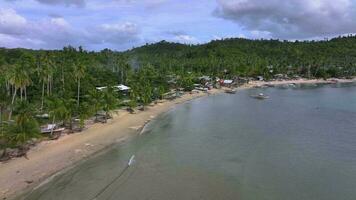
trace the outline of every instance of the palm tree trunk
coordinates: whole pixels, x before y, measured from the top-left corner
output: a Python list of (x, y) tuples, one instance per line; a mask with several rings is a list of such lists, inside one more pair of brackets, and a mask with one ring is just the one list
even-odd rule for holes
[(0, 128), (1, 128), (0, 132), (1, 134), (0, 135), (4, 134), (3, 133), (3, 108), (4, 107), (0, 106)]
[(40, 109), (42, 113), (44, 102), (44, 87), (45, 89), (44, 81), (42, 81), (42, 91), (41, 104), (41, 108)]
[(53, 81), (51, 76), (49, 81), (50, 85), (49, 94), (52, 95), (52, 91)]
[(64, 69), (63, 64), (61, 68), (61, 72), (62, 78), (61, 76), (62, 86), (62, 90), (65, 91), (65, 87), (64, 74)]
[(21, 86), (20, 91), (20, 99), (22, 102), (23, 98), (23, 88)]
[(53, 93), (53, 76), (51, 76), (51, 96)]
[(25, 100), (27, 100), (27, 87), (25, 85), (24, 90)]
[(9, 96), (11, 93), (11, 84), (10, 86), (9, 81), (7, 81), (6, 84), (6, 86), (8, 94)]
[(8, 120), (11, 120), (13, 110), (13, 106), (15, 99), (17, 91), (17, 90), (16, 88), (13, 94), (11, 105), (11, 107), (9, 115)]
[(79, 108), (79, 104), (80, 102), (79, 103), (80, 99), (80, 79), (78, 79), (78, 83), (77, 96), (77, 105)]
[(47, 96), (49, 96), (49, 77), (47, 75)]

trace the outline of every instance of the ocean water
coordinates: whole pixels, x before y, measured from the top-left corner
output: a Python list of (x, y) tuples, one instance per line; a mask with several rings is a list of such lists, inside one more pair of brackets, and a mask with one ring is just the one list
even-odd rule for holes
[[(199, 99), (180, 105), (155, 120), (146, 127), (144, 134), (134, 137), (122, 144), (116, 145), (106, 152), (81, 163), (76, 167), (50, 181), (22, 198), (30, 200), (89, 200), (93, 199), (104, 200), (193, 200), (197, 199), (208, 200), (350, 200), (356, 200), (356, 84), (340, 84), (338, 85), (303, 85), (293, 88), (280, 87), (264, 89), (243, 90), (234, 95), (223, 94)], [(270, 98), (266, 100), (253, 99), (249, 96), (261, 92), (268, 94)], [(135, 155), (135, 162), (128, 168), (127, 163), (132, 155)]]

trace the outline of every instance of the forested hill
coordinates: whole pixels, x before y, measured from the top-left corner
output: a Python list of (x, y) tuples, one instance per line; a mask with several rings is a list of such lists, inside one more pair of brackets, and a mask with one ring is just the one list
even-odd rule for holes
[(356, 36), (348, 36), (346, 37), (340, 37), (329, 40), (317, 41), (294, 41), (296, 42), (273, 40), (253, 40), (238, 38), (219, 40), (212, 41), (206, 44), (196, 45), (187, 45), (163, 41), (153, 44), (149, 44), (123, 52), (117, 52), (106, 49), (99, 52), (89, 52), (80, 48), (66, 47), (62, 50), (51, 51), (19, 49), (0, 49), (0, 64), (5, 63), (10, 65), (16, 63), (24, 54), (32, 56), (35, 60), (40, 55), (46, 53), (59, 64), (69, 65), (75, 56), (88, 61), (97, 71), (103, 68), (113, 71), (130, 67), (135, 69), (142, 66), (149, 65), (164, 73), (169, 73), (173, 74), (191, 72), (199, 74), (214, 75), (219, 76), (224, 71), (228, 71), (231, 76), (237, 75), (248, 76), (253, 76), (262, 75), (268, 78), (275, 74), (281, 74), (299, 75), (309, 77), (338, 77), (355, 75), (356, 61)]
[(330, 40), (316, 41), (294, 41), (296, 42), (273, 40), (251, 40), (238, 38), (232, 39), (216, 40), (206, 44), (198, 45), (185, 45), (177, 43), (171, 43), (164, 41), (158, 43), (146, 45), (126, 52), (132, 58), (138, 59), (143, 63), (150, 63), (158, 67), (171, 68), (169, 69), (183, 68), (204, 73), (218, 72), (222, 69), (227, 69), (234, 74), (240, 74), (250, 76), (266, 74), (272, 68), (274, 68), (274, 73), (294, 73), (304, 75), (309, 71), (311, 75), (320, 76), (343, 76), (355, 74), (356, 58), (356, 37), (353, 36), (335, 38)]

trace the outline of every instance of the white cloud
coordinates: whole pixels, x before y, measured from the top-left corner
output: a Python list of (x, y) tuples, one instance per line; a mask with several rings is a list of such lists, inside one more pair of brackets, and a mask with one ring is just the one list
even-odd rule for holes
[(194, 37), (189, 35), (184, 35), (184, 34), (182, 35), (178, 35), (174, 37), (174, 41), (175, 40), (180, 43), (189, 44), (194, 44), (198, 43), (198, 39)]
[[(81, 7), (85, 6), (86, 2), (86, 0), (34, 0), (42, 4), (51, 5), (57, 5), (74, 6)], [(18, 0), (6, 0), (10, 2), (11, 1), (20, 1)], [(22, 0), (25, 1), (29, 1), (27, 0)]]
[(170, 37), (174, 37), (167, 40), (171, 41), (178, 42), (180, 43), (187, 44), (195, 44), (199, 43), (199, 40), (196, 38), (188, 34), (184, 31), (180, 30), (168, 30), (170, 31), (165, 31), (162, 33)]
[(222, 37), (223, 36), (213, 35), (212, 38), (214, 40), (222, 40), (226, 38), (247, 38), (245, 34), (239, 33), (241, 34), (235, 35), (226, 35)]
[(269, 32), (271, 36), (286, 39), (308, 38), (309, 37), (335, 35), (356, 32), (356, 27), (354, 21), (356, 20), (355, 3), (353, 0), (339, 0), (337, 1), (331, 0), (271, 0), (267, 1), (263, 0), (217, 0), (219, 6), (215, 12), (216, 15), (236, 22), (249, 31), (259, 31), (265, 33)]
[(117, 44), (130, 42), (137, 41), (138, 39), (139, 29), (136, 24), (129, 22), (124, 22), (126, 23), (105, 24), (98, 26), (97, 31), (98, 35), (104, 43), (115, 43)]
[(265, 31), (254, 30), (250, 31), (250, 33), (253, 39), (254, 38), (258, 38), (256, 39), (265, 38), (272, 38), (271, 33), (272, 32), (266, 31)]
[(54, 5), (63, 4), (67, 6), (73, 5), (76, 6), (84, 6), (85, 4), (85, 0), (35, 0), (41, 3), (46, 4)]
[(15, 10), (11, 9), (0, 9), (0, 33), (7, 34), (14, 34), (19, 35), (25, 33), (26, 26), (27, 24), (27, 20), (23, 17), (17, 14)]
[(25, 38), (21, 38), (9, 35), (3, 34), (0, 33), (0, 46), (4, 46), (10, 48), (40, 48), (43, 44), (43, 42), (41, 40)]
[(62, 17), (45, 18), (40, 20), (29, 20), (18, 14), (15, 10), (11, 9), (4, 10), (0, 10), (0, 46), (11, 47), (42, 48), (50, 48), (48, 49), (61, 48), (66, 45), (83, 46), (88, 46), (101, 44), (104, 45), (109, 45), (113, 48), (120, 49), (120, 47), (124, 45), (126, 47), (128, 43), (138, 41), (140, 32), (137, 25), (129, 22), (113, 24), (105, 24), (94, 26), (97, 28), (77, 28), (73, 26)]

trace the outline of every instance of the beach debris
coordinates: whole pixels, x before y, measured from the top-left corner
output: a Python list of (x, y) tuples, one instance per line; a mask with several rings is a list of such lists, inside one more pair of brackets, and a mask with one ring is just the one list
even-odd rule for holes
[(35, 181), (31, 180), (26, 180), (25, 182), (28, 184), (31, 184)]
[(96, 146), (90, 143), (86, 143), (85, 146), (90, 147)]
[(82, 149), (75, 149), (75, 153), (81, 153), (82, 151)]
[(141, 126), (134, 126), (129, 128), (137, 131), (143, 127)]

